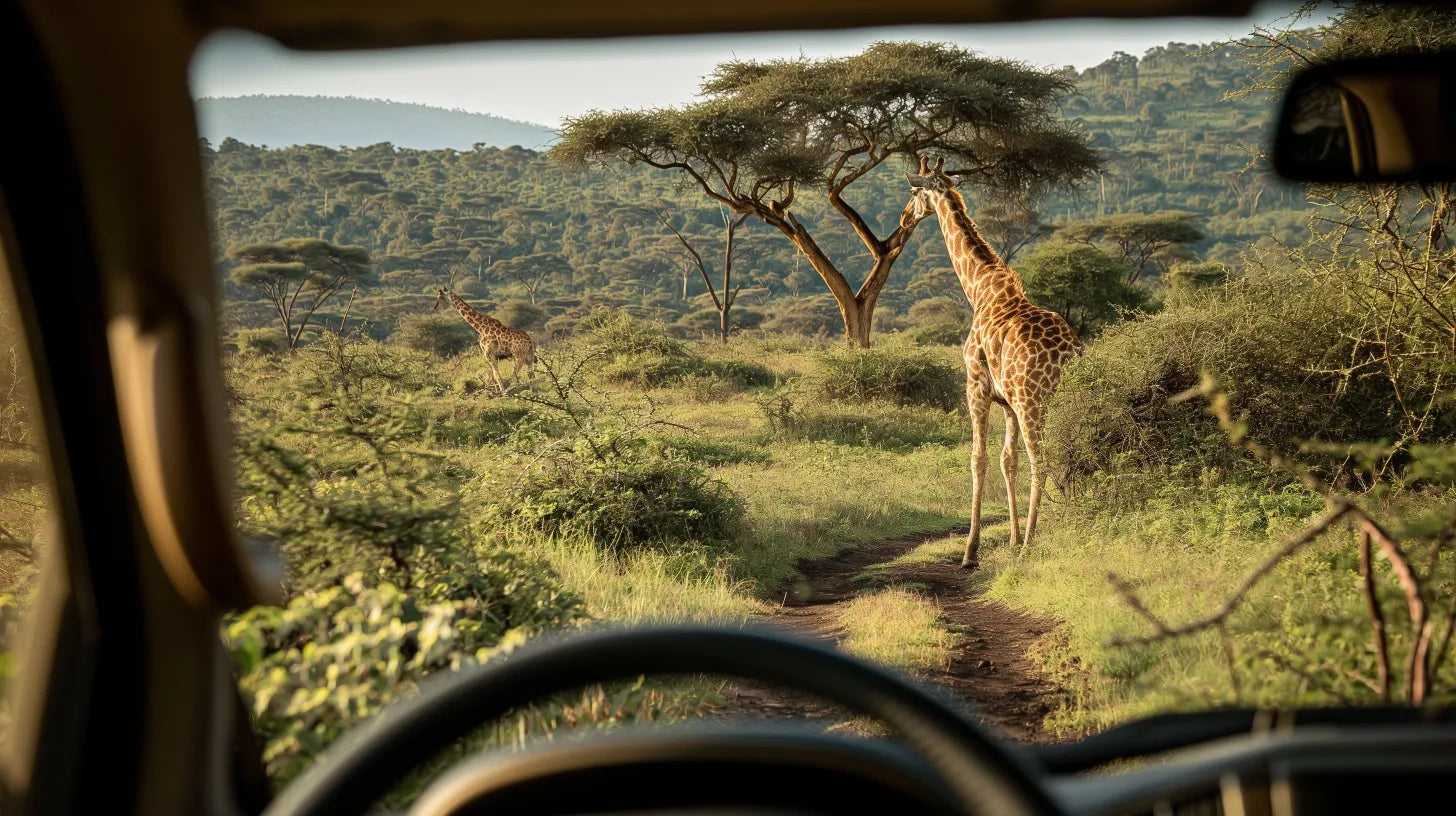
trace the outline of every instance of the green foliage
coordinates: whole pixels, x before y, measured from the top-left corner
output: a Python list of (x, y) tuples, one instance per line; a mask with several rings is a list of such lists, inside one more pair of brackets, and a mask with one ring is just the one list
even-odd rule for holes
[(681, 341), (671, 337), (663, 325), (634, 318), (623, 311), (603, 308), (593, 311), (581, 319), (576, 326), (577, 333), (585, 335), (593, 348), (612, 357), (619, 357), (651, 353), (667, 358), (684, 358), (688, 356), (685, 345)]
[(274, 242), (236, 247), (228, 254), (242, 262), (231, 270), (233, 283), (258, 289), (273, 308), (282, 326), (289, 349), (297, 346), (305, 329), (318, 310), (345, 287), (371, 284), (371, 262), (368, 250), (355, 246), (338, 246), (318, 238), (287, 238)]
[(1229, 278), (1229, 270), (1226, 264), (1214, 262), (1204, 263), (1183, 263), (1172, 266), (1163, 276), (1164, 284), (1170, 288), (1195, 289), (1224, 284)]
[(964, 343), (970, 327), (970, 316), (965, 299), (939, 296), (917, 301), (907, 310), (907, 321), (912, 327), (911, 334), (917, 344), (931, 346), (958, 346)]
[(1056, 236), (1064, 241), (1107, 248), (1117, 264), (1123, 266), (1126, 284), (1134, 284), (1152, 263), (1178, 257), (1183, 247), (1203, 240), (1207, 236), (1197, 223), (1197, 213), (1166, 211), (1151, 214), (1125, 213), (1067, 225), (1057, 230)]
[(740, 530), (746, 506), (724, 483), (707, 475), (697, 464), (635, 453), (598, 460), (580, 449), (521, 479), (518, 488), (500, 507), (504, 516), (550, 534), (580, 532), (607, 549), (622, 551), (651, 546), (677, 546), (684, 542), (723, 543)]
[(234, 333), (232, 340), (239, 352), (263, 355), (272, 355), (280, 353), (285, 350), (286, 346), (284, 338), (280, 336), (278, 331), (273, 329), (243, 329)]
[(1348, 444), (1348, 440), (1389, 439), (1397, 430), (1389, 381), (1381, 377), (1346, 378), (1338, 372), (1350, 355), (1349, 316), (1341, 313), (1339, 293), (1304, 284), (1298, 276), (1285, 273), (1235, 281), (1151, 316), (1111, 326), (1081, 359), (1070, 365), (1047, 418), (1047, 449), (1052, 474), (1071, 479), (1099, 472), (1122, 473), (1131, 468), (1209, 467), (1236, 471), (1247, 466), (1240, 450), (1230, 446), (1212, 418), (1199, 405), (1170, 403), (1170, 398), (1197, 385), (1205, 371), (1231, 394), (1236, 415), (1245, 417), (1252, 437), (1281, 451), (1292, 452), (1304, 441)]
[(225, 622), (225, 638), (237, 663), (241, 690), (251, 710), (253, 723), (265, 744), (263, 757), (275, 786), (291, 781), (338, 738), (392, 702), (408, 696), (429, 674), (481, 664), (508, 652), (534, 632), (575, 622), (584, 616), (580, 601), (560, 588), (546, 565), (522, 561), (503, 552), (490, 552), (458, 562), (450, 572), (433, 574), (409, 592), (389, 582), (372, 583), (358, 573), (344, 577), (341, 583), (298, 594), (284, 607), (256, 607)]
[(792, 300), (781, 307), (776, 317), (764, 324), (766, 330), (776, 333), (790, 333), (816, 337), (826, 336), (843, 324), (838, 307), (833, 298), (827, 295), (823, 295)]
[(548, 442), (538, 428), (526, 430), (514, 440), (521, 449), (512, 473), (492, 475), (486, 492), (493, 497), (494, 514), (507, 523), (521, 524), (549, 535), (581, 534), (610, 551), (624, 551), (687, 541), (714, 544), (725, 542), (738, 530), (746, 511), (742, 501), (730, 488), (695, 464), (672, 456), (671, 448), (653, 444), (648, 432), (676, 425), (657, 418), (654, 403), (622, 404), (584, 384), (584, 368), (601, 354), (591, 347), (543, 357), (540, 363), (545, 382), (544, 392), (526, 399), (556, 422), (560, 434)]
[(1086, 340), (1109, 324), (1119, 319), (1121, 311), (1136, 309), (1144, 304), (1146, 297), (1142, 291), (1125, 283), (1128, 269), (1112, 257), (1091, 246), (1055, 242), (1042, 245), (1019, 262), (1017, 271), (1022, 277), (1027, 296), (1038, 305), (1055, 311), (1066, 319), (1078, 336)]
[(491, 316), (511, 328), (524, 329), (532, 329), (542, 324), (545, 316), (545, 311), (532, 303), (520, 300), (510, 300), (503, 303), (493, 311)]
[(476, 335), (471, 328), (456, 316), (439, 314), (402, 315), (395, 333), (390, 335), (390, 342), (439, 357), (450, 357), (476, 346)]
[(672, 337), (661, 324), (638, 320), (624, 313), (604, 310), (590, 314), (578, 324), (578, 332), (585, 335), (588, 348), (604, 359), (598, 369), (601, 378), (607, 382), (651, 388), (686, 382), (708, 390), (717, 389), (739, 390), (772, 383), (772, 374), (763, 366), (734, 359), (706, 360), (690, 351), (685, 343)]
[(830, 351), (823, 356), (820, 390), (824, 396), (834, 399), (865, 401), (885, 401), (901, 406), (920, 405), (951, 412), (961, 405), (964, 397), (965, 381), (963, 372), (934, 355), (912, 347), (888, 344), (876, 349)]

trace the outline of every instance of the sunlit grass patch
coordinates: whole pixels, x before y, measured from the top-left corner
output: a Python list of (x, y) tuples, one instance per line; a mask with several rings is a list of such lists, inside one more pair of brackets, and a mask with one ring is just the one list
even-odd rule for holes
[(556, 572), (562, 585), (582, 597), (591, 616), (607, 621), (630, 624), (687, 622), (742, 623), (765, 609), (752, 595), (752, 585), (735, 577), (727, 564), (714, 560), (701, 550), (677, 552), (646, 550), (616, 555), (603, 551), (588, 540), (569, 538), (542, 538), (527, 545), (528, 551), (545, 559)]
[[(1063, 625), (1034, 648), (1033, 659), (1067, 691), (1070, 703), (1048, 723), (1065, 734), (1084, 733), (1157, 713), (1232, 705), (1328, 705), (1335, 701), (1323, 689), (1269, 663), (1265, 651), (1296, 653), (1313, 665), (1370, 664), (1368, 637), (1346, 535), (1336, 534), (1284, 564), (1256, 589), (1230, 621), (1227, 643), (1217, 631), (1152, 645), (1111, 647), (1109, 640), (1152, 631), (1107, 582), (1110, 572), (1135, 585), (1145, 605), (1173, 625), (1197, 619), (1214, 610), (1254, 567), (1319, 509), (1316, 500), (1227, 485), (1208, 490), (1175, 492), (1135, 508), (1108, 508), (1099, 513), (1060, 511), (1051, 514), (1026, 558), (1018, 560), (1004, 549), (990, 549), (982, 560), (995, 577), (988, 594), (1009, 605), (1061, 620)], [(1325, 684), (1357, 701), (1371, 693), (1343, 671), (1320, 672)], [(1392, 624), (1393, 645), (1401, 627)]]
[(903, 587), (894, 587), (876, 593), (859, 597), (848, 603), (840, 614), (839, 621), (847, 633), (842, 645), (847, 652), (871, 661), (912, 671), (927, 671), (943, 667), (948, 661), (957, 637), (946, 630), (939, 621), (940, 611), (938, 605), (929, 598)]
[[(826, 443), (777, 442), (772, 445), (773, 462), (761, 464), (744, 463), (715, 469), (713, 473), (734, 488), (748, 503), (747, 531), (735, 549), (745, 574), (769, 586), (791, 573), (798, 559), (829, 556), (848, 544), (952, 527), (963, 522), (969, 512), (969, 447), (926, 446), (904, 453)], [(988, 486), (987, 499), (995, 502), (999, 493), (993, 485)]]

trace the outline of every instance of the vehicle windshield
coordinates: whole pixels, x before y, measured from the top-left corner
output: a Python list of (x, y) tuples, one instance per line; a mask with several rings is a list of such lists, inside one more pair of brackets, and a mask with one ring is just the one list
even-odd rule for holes
[[(1456, 409), (1456, 283), (1450, 186), (1314, 188), (1275, 178), (1266, 157), (1280, 90), (1296, 67), (1324, 57), (1456, 45), (1456, 14), (1361, 5), (1294, 12), (1276, 4), (1241, 19), (1101, 21), (469, 45), (384, 52), (300, 54), (244, 33), (215, 36), (193, 63), (221, 291), (242, 534), (271, 539), (287, 561), (286, 604), (231, 616), (223, 631), (274, 782), (292, 780), (340, 735), (437, 673), (488, 662), (542, 632), (609, 622), (770, 623), (900, 671), (962, 699), (999, 734), (1025, 743), (1074, 739), (1149, 715), (1239, 706), (1419, 705), (1451, 700)], [(565, 729), (736, 716), (807, 719), (850, 734), (876, 730), (815, 701), (739, 681), (652, 679), (546, 700), (461, 747), (513, 745)]]

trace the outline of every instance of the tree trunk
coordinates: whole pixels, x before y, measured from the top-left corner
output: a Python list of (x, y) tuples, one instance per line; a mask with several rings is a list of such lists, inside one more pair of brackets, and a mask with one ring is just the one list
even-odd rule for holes
[(800, 228), (791, 238), (800, 251), (823, 280), (835, 299), (844, 322), (846, 343), (860, 348), (869, 348), (874, 311), (880, 294), (888, 280), (893, 265), (900, 255), (910, 232), (906, 231), (882, 253), (876, 253), (874, 266), (857, 293), (851, 288), (847, 280), (807, 233)]
[(339, 334), (342, 335), (353, 303), (357, 294), (357, 286), (351, 289), (351, 294), (342, 315), (339, 327)]
[(729, 312), (730, 306), (726, 301), (719, 311), (719, 325), (720, 343), (727, 345), (729, 338)]

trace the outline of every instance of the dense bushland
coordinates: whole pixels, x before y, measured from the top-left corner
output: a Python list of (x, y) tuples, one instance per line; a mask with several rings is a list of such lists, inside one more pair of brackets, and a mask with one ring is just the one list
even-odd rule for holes
[[(1342, 307), (1342, 294), (1288, 271), (1248, 276), (1225, 286), (1204, 288), (1155, 315), (1109, 328), (1068, 371), (1048, 417), (1048, 450), (1053, 474), (1070, 482), (1098, 473), (1113, 474), (1137, 470), (1179, 468), (1195, 473), (1205, 468), (1247, 475), (1263, 470), (1232, 445), (1199, 403), (1172, 403), (1171, 398), (1198, 385), (1204, 373), (1213, 377), (1230, 396), (1253, 437), (1290, 455), (1307, 446), (1396, 438), (1400, 432), (1399, 414), (1391, 409), (1397, 393), (1384, 376), (1347, 376), (1343, 370), (1355, 349), (1356, 316)], [(1346, 449), (1336, 448), (1324, 471), (1332, 478), (1350, 475)]]

